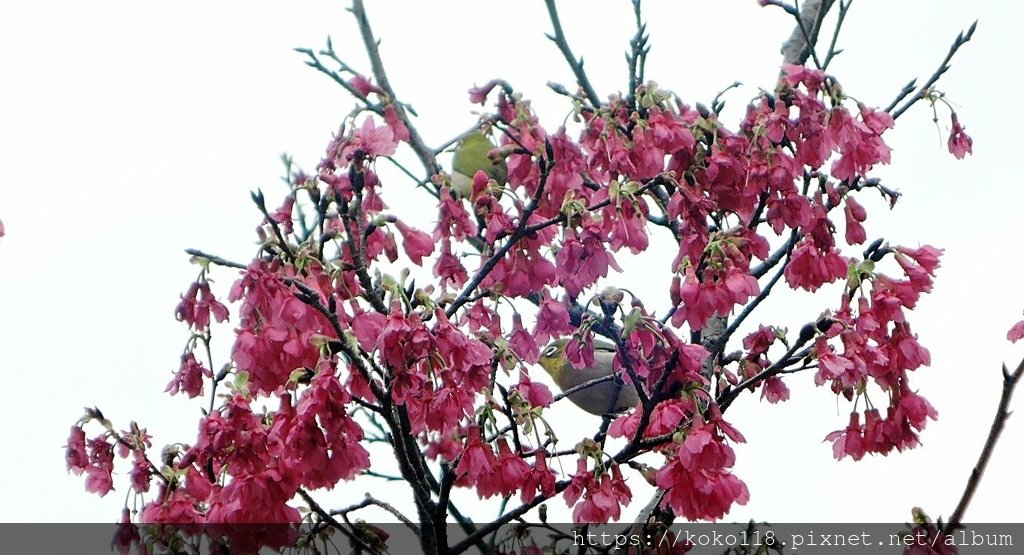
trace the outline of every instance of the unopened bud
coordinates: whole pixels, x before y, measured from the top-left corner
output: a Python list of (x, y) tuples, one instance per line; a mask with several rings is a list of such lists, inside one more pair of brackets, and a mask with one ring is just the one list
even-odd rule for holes
[(803, 326), (800, 331), (799, 340), (801, 343), (805, 343), (809, 341), (814, 338), (816, 330), (815, 324), (808, 323)]

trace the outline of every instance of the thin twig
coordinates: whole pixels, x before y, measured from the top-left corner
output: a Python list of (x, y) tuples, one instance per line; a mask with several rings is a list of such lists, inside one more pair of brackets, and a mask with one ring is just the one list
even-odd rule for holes
[(266, 207), (264, 196), (261, 190), (257, 189), (257, 191), (251, 193), (251, 198), (273, 231), (283, 252), (287, 255), (288, 259), (294, 261), (295, 257), (284, 235), (281, 230), (278, 222), (271, 216)]
[(248, 268), (246, 265), (228, 260), (218, 256), (209, 254), (201, 250), (192, 248), (189, 248), (184, 251), (191, 256), (205, 259), (216, 265), (244, 270)]
[(376, 506), (388, 512), (394, 516), (413, 532), (418, 535), (420, 532), (418, 526), (407, 517), (399, 511), (392, 505), (374, 498), (367, 492), (363, 501), (343, 509), (337, 509), (330, 511), (331, 516), (341, 515), (345, 515), (349, 513), (371, 505)]
[[(803, 12), (795, 17), (798, 28), (806, 45), (806, 49), (818, 69), (822, 69), (823, 67), (816, 53), (814, 46), (817, 41), (817, 34), (820, 27), (820, 19), (809, 19), (805, 20)], [(810, 9), (810, 13), (824, 16), (819, 10)], [(799, 8), (798, 0), (792, 0), (798, 12)], [(807, 29), (807, 23), (813, 23), (813, 29)]]
[(814, 324), (806, 324), (801, 330), (799, 338), (778, 361), (754, 376), (729, 389), (722, 392), (717, 396), (716, 401), (723, 414), (741, 392), (755, 386), (771, 377), (783, 372), (790, 365), (807, 355), (802, 352), (796, 352), (809, 342), (814, 336), (813, 328)]
[(904, 105), (894, 112), (892, 112), (899, 100), (898, 98), (886, 108), (886, 111), (891, 112), (893, 119), (895, 120), (918, 101), (926, 97), (930, 92), (932, 87), (944, 73), (950, 69), (950, 63), (953, 57), (962, 46), (971, 40), (977, 25), (977, 20), (968, 29), (966, 33), (962, 32), (958, 34), (941, 64), (925, 84), (921, 86), (918, 90)]
[(843, 51), (841, 49), (837, 51), (835, 47), (843, 24), (853, 0), (848, 0), (844, 2), (840, 0), (839, 5), (838, 18), (834, 30), (832, 38), (830, 42), (828, 50), (822, 65), (822, 70), (826, 70), (835, 56)]
[(530, 232), (527, 222), (540, 203), (549, 173), (554, 164), (553, 160), (541, 159), (541, 175), (538, 186), (532, 198), (521, 214), (516, 228), (512, 234), (506, 241), (492, 256), (488, 258), (452, 304), (448, 306), (445, 312), (448, 318), (452, 317), (460, 307), (467, 303), (471, 294), (504, 257), (522, 238), (527, 236)]
[[(641, 0), (632, 0), (636, 31), (630, 42), (630, 50), (626, 56), (629, 69), (629, 88), (627, 96), (627, 103), (634, 111), (638, 108), (636, 104), (636, 90), (642, 83), (644, 78), (646, 59), (650, 49), (648, 45), (648, 36), (646, 32), (646, 26), (642, 20)], [(642, 109), (642, 113), (646, 113), (646, 109)]]
[(583, 68), (584, 63), (582, 58), (577, 59), (570, 48), (562, 28), (554, 0), (544, 0), (553, 28), (554, 35), (550, 34), (546, 36), (556, 44), (575, 75), (577, 83), (593, 106), (598, 108), (602, 104), (600, 98), (591, 84)]
[[(303, 62), (308, 66), (313, 68), (329, 77), (353, 96), (363, 102), (367, 109), (382, 116), (384, 111), (382, 107), (378, 104), (373, 103), (340, 75), (334, 70), (329, 69), (322, 63), (317, 55), (311, 49), (305, 48), (296, 48), (295, 51), (306, 55), (309, 59)], [(333, 52), (330, 41), (328, 38), (328, 52)], [(343, 66), (343, 70), (352, 70), (346, 66)], [(337, 61), (341, 61), (336, 58), (332, 58)]]
[(302, 488), (297, 491), (312, 511), (318, 515), (324, 521), (330, 524), (333, 528), (338, 530), (346, 536), (354, 545), (358, 545), (360, 549), (372, 553), (379, 553), (379, 551), (374, 549), (367, 544), (344, 525), (336, 520), (330, 513), (325, 510)]

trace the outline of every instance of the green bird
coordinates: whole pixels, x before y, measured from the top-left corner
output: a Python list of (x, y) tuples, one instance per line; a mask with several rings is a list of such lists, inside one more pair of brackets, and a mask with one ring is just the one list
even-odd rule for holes
[[(591, 380), (607, 376), (614, 372), (613, 361), (616, 351), (614, 345), (600, 341), (594, 341), (594, 368), (574, 368), (564, 355), (568, 339), (563, 338), (555, 341), (548, 345), (541, 354), (539, 363), (563, 392)], [(583, 389), (569, 395), (569, 400), (586, 411), (599, 416), (611, 412), (620, 412), (638, 405), (639, 399), (636, 388), (630, 383), (624, 383), (620, 386), (613, 380), (608, 380)], [(615, 406), (611, 407), (610, 399), (618, 387), (619, 393)]]
[(499, 194), (507, 181), (507, 166), (503, 156), (489, 156), (490, 151), (497, 147), (481, 132), (477, 131), (466, 137), (455, 150), (453, 159), (451, 181), (453, 190), (461, 197), (471, 198), (473, 190), (473, 178), (477, 171), (482, 171), (497, 183)]

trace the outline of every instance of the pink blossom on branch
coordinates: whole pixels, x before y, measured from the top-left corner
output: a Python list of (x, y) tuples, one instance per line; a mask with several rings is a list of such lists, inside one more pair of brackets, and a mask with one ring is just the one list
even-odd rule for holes
[(181, 356), (181, 365), (175, 375), (171, 382), (169, 382), (165, 390), (172, 395), (176, 394), (180, 391), (186, 393), (189, 398), (195, 398), (203, 393), (203, 386), (204, 378), (213, 378), (212, 370), (206, 368), (197, 361), (193, 353), (189, 352)]
[(962, 159), (968, 154), (973, 154), (973, 139), (963, 131), (965, 128), (961, 125), (955, 112), (951, 113), (951, 123), (952, 129), (947, 142), (949, 151), (952, 154), (958, 159)]
[(728, 470), (735, 464), (735, 451), (725, 442), (726, 438), (742, 442), (743, 438), (718, 418), (708, 422), (694, 424), (689, 433), (670, 459), (656, 474), (657, 487), (667, 490), (663, 503), (677, 513), (691, 520), (718, 520), (724, 516), (734, 503), (744, 505), (749, 499), (749, 491), (746, 485)]
[(367, 117), (363, 122), (362, 126), (356, 129), (351, 138), (343, 143), (335, 161), (338, 166), (346, 166), (352, 161), (367, 158), (373, 159), (378, 156), (390, 156), (396, 152), (397, 142), (395, 135), (389, 126), (377, 127), (373, 117)]
[[(364, 97), (375, 93), (382, 103), (350, 117), (309, 179), (303, 175), (260, 229), (260, 254), (246, 266), (227, 297), (239, 309), (226, 380), (199, 423), (195, 441), (170, 449), (157, 496), (144, 507), (142, 519), (159, 522), (297, 522), (301, 515), (291, 504), (300, 490), (333, 489), (370, 469), (371, 441), (391, 445), (406, 477), (445, 468), (437, 482), (413, 477), (414, 489), (431, 499), (434, 486), (475, 489), (477, 496), (535, 503), (562, 493), (576, 523), (616, 521), (633, 498), (629, 463), (641, 455), (663, 457), (661, 468), (641, 471), (664, 492), (663, 506), (689, 519), (717, 520), (750, 498), (746, 484), (732, 472), (737, 458), (731, 444), (745, 440), (723, 417), (717, 401), (741, 384), (772, 404), (789, 398), (788, 380), (811, 375), (776, 371), (801, 357), (816, 383), (857, 404), (868, 387), (881, 389), (890, 406), (851, 412), (849, 425), (827, 436), (838, 459), (912, 448), (936, 410), (909, 382), (931, 360), (906, 318), (931, 288), (941, 250), (870, 246), (863, 262), (849, 257), (835, 237), (840, 210), (845, 218), (845, 244), (867, 243), (866, 210), (856, 198), (876, 166), (891, 160), (883, 135), (894, 126), (890, 114), (858, 103), (856, 113), (835, 78), (815, 69), (786, 64), (778, 90), (758, 95), (734, 129), (705, 107), (692, 108), (651, 81), (596, 108), (576, 110), (580, 136), (545, 129), (527, 101), (500, 80), (469, 91), (472, 102), (497, 101), (482, 127), (493, 127), (509, 172), (501, 193), (487, 194), (483, 171), (470, 198), (458, 197), (437, 174), (423, 220), (437, 222), (429, 234), (386, 212), (387, 202), (403, 192), (375, 172), (375, 158), (392, 155), (414, 130), (392, 93), (358, 75), (349, 83)], [(594, 336), (614, 337), (620, 350), (610, 368), (650, 400), (613, 419), (607, 434), (636, 448), (616, 454), (609, 444), (588, 440), (566, 451), (542, 437), (554, 396), (535, 371), (541, 348), (551, 340), (566, 339), (564, 357), (576, 368), (595, 366)], [(802, 353), (788, 361), (777, 358), (796, 339), (777, 322), (766, 322), (739, 342), (735, 336), (717, 346), (701, 338), (708, 323), (746, 318), (779, 278), (768, 273), (781, 272), (790, 288), (814, 291), (836, 281), (840, 305), (800, 331)], [(625, 270), (616, 260), (624, 247), (638, 257), (660, 239), (674, 241), (673, 253), (661, 263), (672, 279), (666, 291), (642, 290), (623, 295), (586, 293)], [(107, 434), (88, 441), (80, 426), (73, 427), (64, 453), (69, 471), (86, 474), (86, 487), (103, 495), (112, 489), (113, 447)], [(208, 340), (211, 323), (229, 316), (203, 276), (182, 297), (175, 315)], [(213, 374), (188, 350), (167, 390), (198, 397)], [(138, 493), (151, 489), (153, 475), (143, 444), (121, 444), (118, 455), (132, 458), (131, 486)], [(961, 155), (972, 145), (954, 117), (955, 144)], [(555, 471), (576, 456), (577, 470), (562, 482)], [(665, 297), (671, 300), (671, 316), (644, 305)], [(1024, 322), (1010, 331), (1011, 340), (1024, 336)]]
[(424, 232), (411, 227), (400, 220), (395, 223), (404, 238), (403, 244), (406, 254), (415, 265), (422, 265), (422, 259), (433, 254), (434, 250), (434, 242), (428, 234)]
[(198, 331), (207, 330), (211, 321), (211, 314), (217, 322), (222, 322), (228, 319), (228, 310), (226, 306), (215, 298), (210, 289), (209, 283), (204, 280), (191, 284), (186, 292), (182, 295), (182, 299), (176, 308), (175, 313), (177, 319), (186, 323)]

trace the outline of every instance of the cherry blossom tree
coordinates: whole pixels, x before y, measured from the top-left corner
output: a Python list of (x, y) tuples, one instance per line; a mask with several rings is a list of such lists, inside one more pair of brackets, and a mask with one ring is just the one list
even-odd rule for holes
[[(572, 125), (542, 123), (513, 84), (497, 79), (469, 90), (469, 100), (486, 110), (478, 124), (440, 145), (426, 145), (399, 93), (392, 88), (362, 1), (351, 4), (371, 65), (366, 73), (349, 66), (329, 41), (323, 50), (300, 49), (308, 64), (342, 86), (358, 103), (310, 172), (288, 165), (289, 189), (279, 198), (251, 194), (261, 218), (257, 255), (245, 263), (190, 249), (200, 275), (183, 293), (175, 315), (192, 333), (167, 392), (205, 401), (196, 436), (157, 450), (145, 429), (134, 423), (122, 432), (93, 408), (71, 428), (66, 465), (100, 496), (113, 490), (115, 461), (124, 458), (132, 491), (149, 501), (135, 515), (126, 507), (122, 521), (202, 526), (304, 522), (312, 527), (304, 535), (229, 537), (234, 549), (301, 542), (333, 529), (371, 553), (382, 547), (386, 533), (348, 518), (368, 506), (383, 509), (414, 530), (424, 552), (456, 554), (487, 545), (496, 529), (513, 521), (544, 525), (543, 503), (561, 497), (576, 524), (618, 522), (624, 505), (647, 503), (634, 525), (662, 532), (677, 518), (714, 521), (749, 499), (748, 486), (732, 469), (743, 434), (726, 419), (729, 407), (745, 398), (790, 403), (789, 380), (810, 379), (849, 407), (849, 424), (827, 436), (837, 460), (913, 449), (935, 410), (913, 384), (912, 376), (932, 361), (911, 326), (911, 312), (932, 288), (942, 249), (889, 244), (869, 225), (863, 195), (879, 195), (895, 210), (901, 195), (871, 172), (891, 159), (885, 138), (908, 108), (926, 105), (949, 120), (948, 152), (962, 159), (974, 146), (958, 116), (936, 85), (975, 27), (957, 37), (938, 70), (920, 85), (913, 80), (884, 107), (855, 100), (829, 71), (850, 2), (761, 0), (762, 5), (793, 17), (795, 30), (783, 47), (778, 82), (766, 84), (734, 126), (718, 119), (724, 103), (694, 104), (653, 82), (644, 72), (649, 45), (639, 0), (634, 0), (636, 32), (628, 46), (624, 95), (600, 96), (564, 35), (554, 0), (546, 0), (554, 45), (570, 67), (575, 85), (550, 84), (572, 109)], [(589, 436), (571, 446), (558, 442), (559, 424), (545, 419), (545, 409), (567, 397), (548, 389), (535, 366), (547, 342), (567, 337), (566, 358), (575, 367), (592, 366), (596, 337), (615, 344), (614, 374), (578, 387), (611, 380), (636, 387), (640, 403), (623, 414), (607, 414)], [(438, 155), (480, 130), (498, 141), (490, 156), (507, 164), (507, 183), (477, 171), (468, 194), (457, 194)], [(668, 289), (625, 290), (614, 286), (624, 252), (647, 255), (654, 235), (670, 238), (674, 250), (651, 259), (671, 278)], [(819, 294), (823, 311), (796, 330), (756, 316), (763, 301), (779, 286)], [(938, 535), (959, 523), (996, 442), (1022, 370), (1004, 371), (1004, 394), (988, 441), (960, 505), (945, 523), (917, 522)], [(388, 499), (372, 495), (349, 507), (330, 509), (317, 501), (318, 490), (376, 482), (391, 484), (387, 491), (413, 499), (416, 514), (404, 514)], [(453, 499), (457, 489), (500, 504), (500, 517), (481, 524)], [(209, 347), (217, 322), (233, 325), (230, 360), (216, 365)], [(418, 194), (433, 228), (420, 225), (423, 216), (391, 211), (388, 199)], [(657, 486), (653, 499), (635, 499), (636, 480)], [(412, 152), (422, 167), (405, 167), (393, 157), (401, 148)], [(408, 179), (385, 180), (379, 168), (393, 162)], [(121, 547), (140, 539), (130, 525), (117, 539)], [(377, 470), (381, 456), (399, 471), (394, 477)], [(465, 536), (449, 539), (447, 522), (457, 522)], [(229, 289), (216, 288), (212, 276), (235, 280)], [(823, 24), (830, 9), (839, 13), (833, 29)], [(1009, 332), (1011, 341), (1024, 337), (1023, 322)]]

